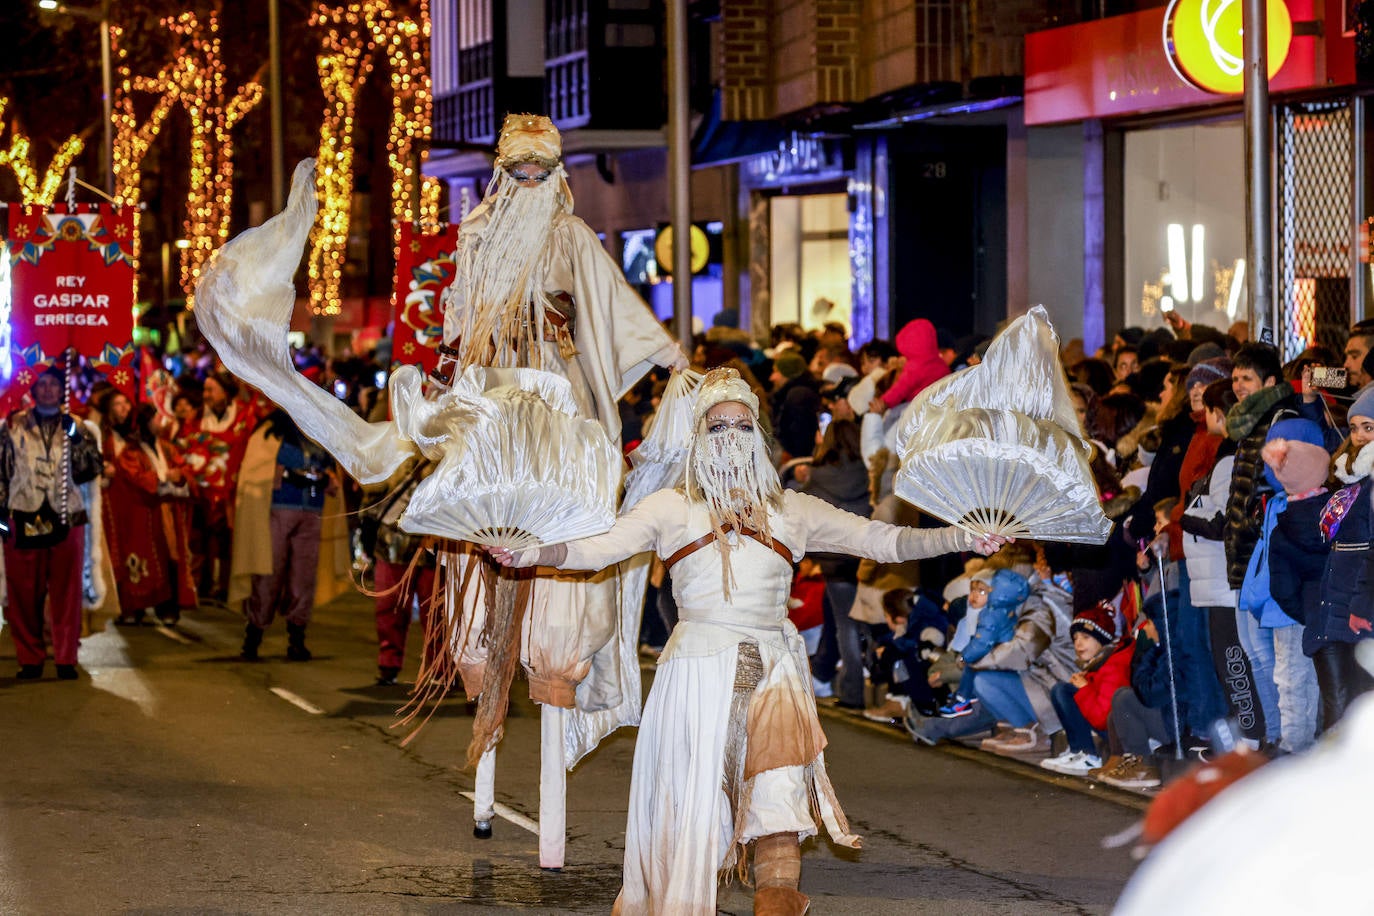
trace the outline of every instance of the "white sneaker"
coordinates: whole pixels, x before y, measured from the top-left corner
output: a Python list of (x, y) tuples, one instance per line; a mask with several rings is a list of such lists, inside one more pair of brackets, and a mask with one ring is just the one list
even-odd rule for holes
[(833, 690), (830, 682), (823, 681), (813, 676), (813, 686), (814, 696), (819, 699), (830, 698), (834, 696)]
[(1098, 756), (1082, 752), (1067, 750), (1056, 757), (1040, 761), (1040, 766), (1050, 771), (1066, 775), (1086, 776), (1089, 771), (1101, 767), (1102, 763)]

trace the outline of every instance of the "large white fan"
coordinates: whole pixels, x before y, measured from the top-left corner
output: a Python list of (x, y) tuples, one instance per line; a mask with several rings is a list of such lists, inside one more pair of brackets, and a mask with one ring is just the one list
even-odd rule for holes
[(686, 460), (693, 436), (692, 415), (696, 389), (703, 374), (690, 370), (674, 370), (646, 435), (630, 456), (633, 467), (626, 478), (626, 486), (621, 512), (627, 511), (646, 496), (661, 489), (676, 487), (683, 482)]
[(486, 545), (519, 548), (557, 543), (602, 533), (612, 527), (624, 460), (596, 421), (578, 417), (568, 381), (556, 375), (531, 369), (502, 370), (470, 367), (442, 399), (428, 419), (431, 424), (451, 427), (438, 466), (416, 489), (399, 526), (414, 533), (440, 533), (447, 537)]
[(898, 496), (934, 516), (973, 532), (1043, 540), (1101, 544), (1110, 536), (1111, 524), (1103, 513), (1088, 462), (1090, 448), (1084, 440), (1058, 356), (1058, 339), (1043, 308), (1038, 306), (1009, 325), (990, 345), (984, 361), (927, 387), (909, 407), (897, 442), (902, 464), (893, 485)]

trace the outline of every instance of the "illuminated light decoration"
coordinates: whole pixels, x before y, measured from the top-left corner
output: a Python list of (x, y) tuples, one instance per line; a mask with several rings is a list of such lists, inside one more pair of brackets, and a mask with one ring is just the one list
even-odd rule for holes
[[(127, 50), (119, 44), (124, 30), (116, 26), (110, 26), (111, 51), (117, 62), (112, 107), (114, 130), (113, 150), (114, 198), (119, 204), (137, 208), (141, 202), (141, 164), (174, 104), (174, 95), (165, 89), (170, 86), (169, 75), (172, 65), (168, 65), (151, 81), (145, 81), (164, 88), (154, 96), (153, 107), (144, 121), (139, 119)], [(135, 231), (132, 243), (135, 285), (141, 250), (141, 233)], [(138, 301), (136, 284), (133, 300)]]
[(1235, 320), (1237, 313), (1241, 292), (1245, 286), (1246, 261), (1238, 258), (1235, 263), (1227, 300), (1226, 313), (1230, 319)]
[[(420, 0), (416, 19), (398, 14), (391, 0), (362, 0), (337, 9), (320, 3), (311, 19), (312, 26), (325, 30), (317, 65), (326, 104), (317, 157), (317, 180), (322, 198), (320, 220), (312, 237), (309, 268), (312, 309), (316, 314), (331, 315), (340, 312), (341, 285), (352, 206), (355, 117), (358, 94), (375, 67), (374, 57), (382, 56), (388, 73), (392, 115), (388, 131), (388, 165), (392, 174), (391, 197), (393, 222), (436, 223), (442, 183), (416, 174), (431, 135), (432, 95), (426, 55), (430, 30), (427, 0)], [(411, 189), (420, 181), (418, 213), (414, 207)]]
[(1194, 224), (1192, 228), (1192, 247), (1191, 280), (1190, 284), (1191, 300), (1196, 303), (1201, 303), (1203, 294), (1204, 266), (1204, 251), (1205, 229), (1202, 224)]
[(155, 78), (134, 77), (131, 87), (134, 91), (153, 93), (181, 106), (188, 116), (191, 130), (190, 173), (184, 236), (190, 241), (182, 259), (180, 280), (188, 308), (193, 307), (194, 287), (206, 262), (229, 238), (233, 169), (232, 129), (263, 98), (264, 86), (255, 76), (230, 96), (219, 35), (218, 14), (211, 12), (203, 24), (193, 11), (162, 19), (163, 27), (182, 40), (172, 63)]
[[(53, 205), (66, 175), (67, 170), (84, 148), (84, 140), (76, 135), (70, 136), (59, 146), (46, 170), (41, 173), (30, 157), (31, 143), (30, 138), (20, 133), (11, 124), (11, 137), (8, 150), (0, 147), (0, 166), (9, 168), (19, 185), (21, 203), (48, 206)], [(0, 96), (0, 122), (9, 105), (9, 98)]]
[[(1243, 90), (1244, 54), (1241, 0), (1171, 0), (1164, 17), (1163, 42), (1168, 61), (1180, 79), (1202, 91), (1218, 94), (1240, 94)], [(1267, 0), (1267, 43), (1268, 77), (1272, 79), (1285, 64), (1293, 36), (1292, 18), (1284, 0)]]
[(1169, 282), (1173, 292), (1173, 299), (1180, 303), (1186, 303), (1190, 300), (1183, 226), (1177, 223), (1170, 223), (1166, 232), (1169, 269)]

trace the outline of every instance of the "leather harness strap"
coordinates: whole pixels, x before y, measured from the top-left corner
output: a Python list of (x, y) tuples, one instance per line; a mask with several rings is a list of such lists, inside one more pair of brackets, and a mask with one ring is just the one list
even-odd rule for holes
[[(665, 567), (670, 570), (675, 564), (711, 543), (715, 538), (714, 532), (709, 532), (701, 537), (679, 548), (665, 562)], [(794, 562), (790, 549), (774, 536), (769, 545), (760, 533), (752, 529), (737, 529), (741, 535), (752, 539), (765, 546), (769, 546), (790, 565)]]

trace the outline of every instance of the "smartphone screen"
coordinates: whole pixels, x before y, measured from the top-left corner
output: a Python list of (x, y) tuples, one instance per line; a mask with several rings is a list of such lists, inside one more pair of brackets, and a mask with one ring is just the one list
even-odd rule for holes
[(832, 419), (832, 415), (826, 411), (819, 414), (819, 430), (821, 434), (824, 434), (828, 427)]

